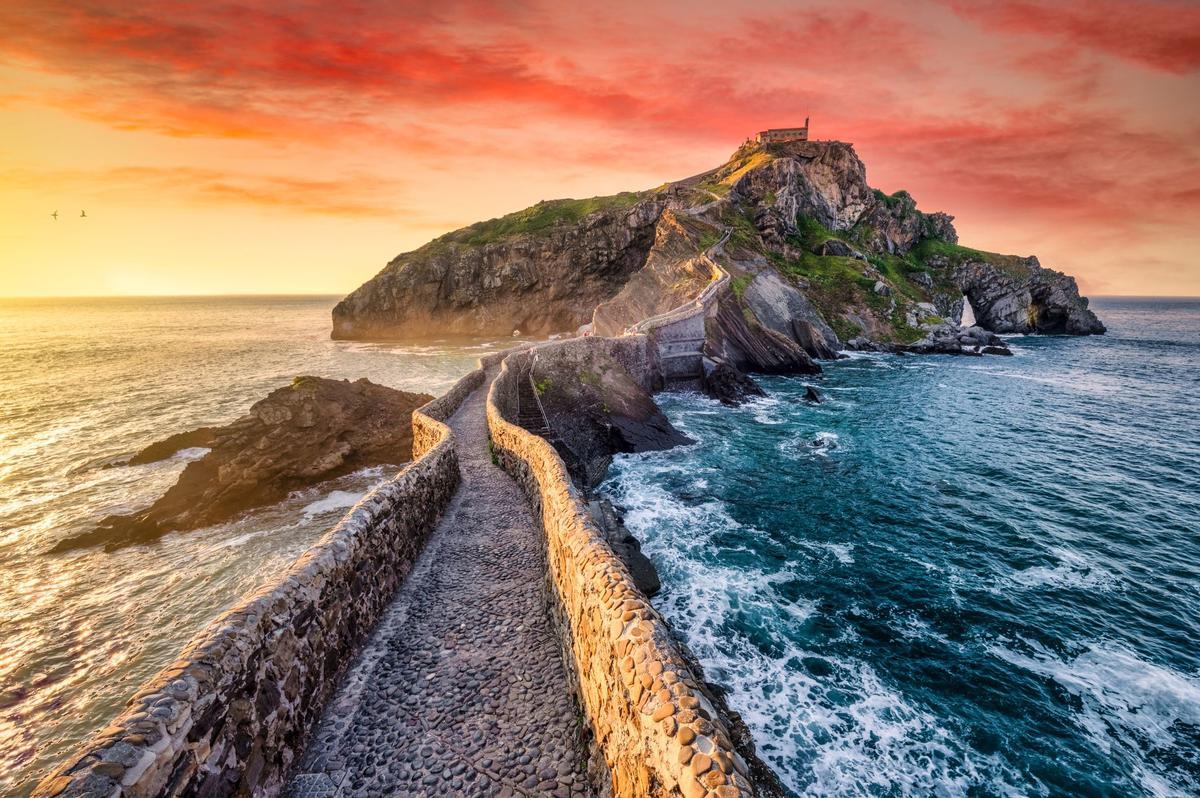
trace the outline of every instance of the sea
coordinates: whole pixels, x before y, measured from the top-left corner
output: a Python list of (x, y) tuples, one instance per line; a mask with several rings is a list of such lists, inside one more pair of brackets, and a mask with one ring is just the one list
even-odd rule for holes
[(168, 461), (133, 467), (120, 464), (145, 445), (173, 433), (234, 420), (264, 395), (301, 375), (370, 380), (399, 389), (439, 395), (486, 354), (513, 344), (506, 341), (453, 340), (413, 345), (330, 341), (330, 312), (338, 297), (265, 297), (0, 300), (0, 796), (23, 796), (79, 743), (114, 719), (137, 687), (174, 659), (188, 640), (237, 599), (279, 575), (373, 485), (395, 473), (397, 466), (374, 467), (292, 495), (285, 501), (222, 525), (167, 536), (157, 543), (107, 553), (99, 548), (48, 556), (55, 541), (90, 529), (102, 516), (149, 506), (204, 449), (184, 450)]
[[(1092, 305), (1110, 331), (1100, 337), (1010, 337), (1012, 358), (856, 354), (828, 365), (819, 377), (760, 377), (769, 397), (730, 410), (696, 394), (666, 394), (657, 398), (671, 421), (697, 443), (670, 451), (619, 456), (604, 487), (660, 572), (664, 589), (654, 600), (752, 731), (757, 749), (795, 795), (808, 796), (1200, 796), (1200, 300), (1100, 298)], [(824, 397), (819, 405), (802, 401), (808, 384)]]
[[(672, 451), (619, 457), (605, 486), (660, 571), (665, 588), (655, 601), (752, 729), (759, 751), (796, 795), (813, 796), (1179, 796), (1200, 792), (1200, 301), (1099, 299), (1093, 305), (1111, 332), (1096, 338), (1012, 337), (1013, 357), (852, 355), (815, 378), (762, 377), (769, 397), (732, 410), (690, 393), (657, 397), (670, 419), (697, 442)], [(120, 464), (141, 447), (174, 432), (233, 420), (271, 390), (299, 375), (369, 379), (392, 387), (438, 394), (505, 341), (451, 340), (411, 344), (331, 342), (329, 313), (337, 297), (0, 300), (0, 794), (22, 796), (76, 745), (119, 713), (129, 696), (216, 615), (281, 572), (394, 466), (370, 469), (318, 486), (231, 522), (108, 553), (95, 549), (50, 556), (47, 549), (106, 515), (147, 506), (204, 450), (186, 450), (166, 462), (134, 467)], [(800, 399), (811, 383), (825, 399), (815, 406)]]

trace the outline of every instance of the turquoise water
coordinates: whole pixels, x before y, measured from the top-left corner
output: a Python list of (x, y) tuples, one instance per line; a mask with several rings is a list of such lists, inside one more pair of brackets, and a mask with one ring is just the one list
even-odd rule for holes
[(391, 387), (439, 394), (473, 366), (480, 355), (512, 342), (451, 341), (414, 346), (330, 341), (330, 314), (337, 297), (193, 298), (0, 301), (0, 795), (22, 795), (81, 740), (110, 722), (141, 683), (172, 661), (189, 638), (242, 595), (273, 578), (328, 529), (372, 485), (394, 473), (395, 468), (375, 467), (309, 489), (223, 525), (165, 536), (161, 542), (107, 553), (93, 548), (50, 557), (44, 552), (62, 537), (89, 530), (102, 516), (147, 506), (173, 483), (188, 461), (205, 450), (189, 450), (164, 462), (132, 467), (107, 467), (161, 437), (197, 426), (232, 421), (271, 390), (302, 374), (339, 378), (365, 377)]
[(761, 751), (796, 794), (840, 796), (1016, 795), (1169, 796), (1200, 792), (1200, 301), (1106, 300), (1094, 304), (1110, 333), (1098, 338), (1016, 337), (1011, 358), (857, 356), (831, 365), (813, 382), (829, 400), (815, 407), (799, 400), (805, 381), (764, 377), (771, 398), (731, 411), (694, 395), (670, 395), (660, 401), (672, 422), (699, 442), (683, 450), (619, 457), (605, 489), (627, 510), (626, 520), (660, 570), (665, 591), (655, 600), (748, 721)]

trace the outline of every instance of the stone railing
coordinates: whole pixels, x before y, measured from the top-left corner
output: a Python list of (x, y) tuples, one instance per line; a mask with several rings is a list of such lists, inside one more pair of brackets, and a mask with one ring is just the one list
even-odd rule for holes
[(178, 659), (151, 679), (131, 700), (125, 712), (83, 746), (35, 789), (34, 796), (81, 796), (111, 798), (151, 796), (261, 796), (277, 794), (344, 667), (371, 630), (411, 568), (429, 533), (456, 490), (461, 477), (450, 428), (444, 423), (468, 395), (484, 383), (484, 371), (472, 371), (444, 395), (413, 412), (414, 461), (370, 492), (273, 584), (245, 599), (215, 620), (190, 642)]
[(711, 280), (701, 293), (691, 300), (677, 307), (660, 314), (648, 318), (628, 328), (625, 334), (646, 334), (663, 327), (691, 318), (696, 315), (705, 312), (720, 292), (730, 281), (730, 275), (715, 262), (711, 260), (711, 253), (723, 246), (731, 235), (731, 230), (726, 230), (721, 239), (705, 251), (704, 257), (708, 259), (712, 272)]
[(514, 417), (518, 380), (532, 354), (519, 352), (506, 358), (487, 398), (488, 426), (498, 461), (523, 487), (545, 531), (548, 591), (564, 657), (594, 736), (594, 755), (606, 765), (592, 770), (611, 783), (597, 785), (619, 798), (703, 797), (710, 794), (730, 798), (754, 795), (748, 767), (730, 740), (728, 727), (672, 637), (666, 623), (640, 591), (591, 518), (559, 455), (548, 442), (507, 420)]

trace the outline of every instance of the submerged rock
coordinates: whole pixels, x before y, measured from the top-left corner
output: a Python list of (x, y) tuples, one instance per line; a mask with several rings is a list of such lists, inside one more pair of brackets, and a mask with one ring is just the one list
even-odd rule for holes
[(807, 386), (803, 398), (804, 400), (813, 403), (821, 403), (823, 399), (817, 390), (812, 386)]
[(624, 525), (623, 520), (609, 500), (599, 499), (588, 503), (588, 510), (596, 524), (604, 534), (611, 548), (627, 567), (637, 587), (648, 597), (656, 595), (661, 589), (660, 578), (651, 560), (642, 553), (640, 543)]
[[(68, 538), (55, 545), (54, 552), (101, 544), (109, 549), (151, 541), (170, 531), (193, 529), (226, 521), (247, 510), (280, 501), (293, 491), (373, 465), (402, 463), (411, 459), (412, 443), (411, 412), (433, 398), (427, 395), (394, 390), (362, 379), (352, 382), (305, 376), (296, 378), (290, 386), (278, 389), (252, 406), (249, 413), (227, 426), (213, 429), (207, 434), (211, 450), (202, 458), (188, 464), (175, 485), (149, 508), (133, 514), (108, 516), (91, 532)], [(138, 453), (140, 458), (160, 459), (194, 442), (196, 431), (170, 437)]]

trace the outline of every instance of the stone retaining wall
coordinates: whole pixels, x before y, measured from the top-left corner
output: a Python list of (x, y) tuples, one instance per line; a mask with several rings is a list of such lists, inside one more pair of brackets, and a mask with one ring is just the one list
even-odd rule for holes
[(591, 518), (555, 449), (548, 442), (507, 420), (515, 417), (516, 380), (526, 369), (529, 352), (508, 356), (487, 397), (487, 417), (494, 450), (500, 463), (523, 487), (545, 531), (549, 587), (563, 651), (584, 711), (594, 734), (595, 753), (606, 767), (593, 769), (593, 775), (610, 782), (601, 786), (619, 798), (704, 797), (732, 798), (754, 795), (749, 769), (730, 739), (729, 729), (671, 636), (668, 626), (640, 591)]
[[(368, 494), (275, 582), (220, 616), (188, 644), (178, 660), (157, 674), (132, 698), (125, 711), (36, 787), (34, 797), (79, 796), (111, 798), (150, 796), (275, 796), (346, 664), (371, 630), (412, 566), (429, 533), (456, 490), (461, 476), (450, 429), (444, 422), (485, 379), (482, 369), (469, 373), (446, 394), (413, 412), (414, 461)], [(497, 355), (480, 362), (494, 365)]]

